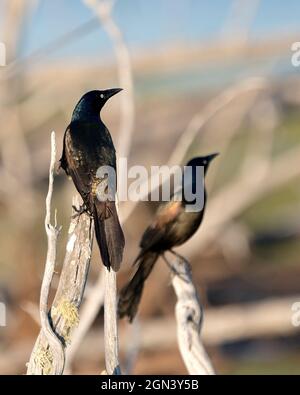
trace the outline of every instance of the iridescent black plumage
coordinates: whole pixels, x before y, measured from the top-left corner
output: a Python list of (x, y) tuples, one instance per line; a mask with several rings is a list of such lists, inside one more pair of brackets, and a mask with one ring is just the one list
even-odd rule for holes
[(94, 217), (95, 231), (97, 240), (104, 265), (117, 271), (121, 264), (124, 245), (124, 236), (118, 218), (114, 201), (106, 200), (99, 200), (96, 194), (97, 188), (102, 180), (97, 177), (97, 170), (102, 166), (109, 166), (116, 170), (116, 155), (114, 145), (110, 134), (100, 117), (100, 111), (108, 99), (122, 89), (111, 89), (103, 91), (93, 91), (89, 92), (82, 97), (76, 106), (73, 113), (71, 122), (65, 131), (63, 151), (61, 161), (61, 166), (72, 179), (83, 200), (88, 212)]

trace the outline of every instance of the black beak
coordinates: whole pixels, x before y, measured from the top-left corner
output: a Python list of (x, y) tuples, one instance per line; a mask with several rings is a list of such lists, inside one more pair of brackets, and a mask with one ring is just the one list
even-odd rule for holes
[(121, 88), (115, 88), (111, 89), (105, 90), (105, 99), (107, 100), (124, 89)]
[(208, 161), (209, 162), (210, 162), (216, 157), (220, 154), (218, 153), (213, 153), (215, 154), (211, 154), (206, 157), (206, 158)]

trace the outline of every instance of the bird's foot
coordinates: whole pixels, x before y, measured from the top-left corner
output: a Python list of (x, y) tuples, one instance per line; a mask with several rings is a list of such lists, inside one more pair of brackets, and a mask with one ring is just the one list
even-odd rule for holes
[(162, 257), (165, 262), (173, 274), (178, 275), (180, 274), (171, 262), (166, 258), (165, 254), (162, 254)]
[(173, 255), (177, 257), (178, 260), (188, 265), (189, 267), (190, 265), (190, 264), (187, 259), (173, 250), (169, 250)]
[(91, 214), (89, 212), (86, 205), (84, 204), (82, 204), (78, 209), (76, 206), (72, 205), (72, 208), (74, 212), (75, 210), (75, 214), (72, 215), (73, 220), (74, 219), (78, 217), (82, 214), (85, 213), (89, 215)]
[(166, 258), (164, 254), (162, 256), (166, 263), (169, 268), (174, 275), (179, 277), (182, 281), (187, 282), (186, 274), (185, 273), (184, 266), (182, 265), (188, 265), (188, 268), (190, 268), (190, 265), (188, 261), (183, 257), (177, 253), (172, 250), (168, 250), (179, 259), (175, 262), (177, 263), (172, 263)]

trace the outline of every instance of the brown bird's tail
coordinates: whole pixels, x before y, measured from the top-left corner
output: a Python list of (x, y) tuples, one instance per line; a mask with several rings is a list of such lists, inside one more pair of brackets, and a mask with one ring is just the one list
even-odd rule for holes
[(120, 225), (116, 209), (115, 202), (112, 201), (102, 202), (96, 199), (93, 205), (93, 213), (95, 228), (96, 239), (99, 247), (102, 260), (104, 265), (109, 269), (112, 267), (114, 271), (118, 271), (122, 261), (123, 251), (125, 243), (124, 235)]
[(142, 294), (145, 281), (151, 272), (155, 263), (158, 258), (159, 254), (155, 252), (149, 252), (141, 253), (138, 257), (135, 262), (138, 266), (138, 269), (133, 277), (129, 283), (121, 290), (120, 295), (118, 306), (118, 314), (120, 318), (122, 318), (127, 315), (131, 323), (136, 314), (138, 307)]

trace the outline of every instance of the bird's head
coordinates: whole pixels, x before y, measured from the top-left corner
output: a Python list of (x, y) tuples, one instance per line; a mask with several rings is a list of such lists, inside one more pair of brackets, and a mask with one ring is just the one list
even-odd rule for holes
[[(190, 199), (188, 199), (186, 194), (190, 194), (190, 198), (194, 198), (196, 199), (196, 203), (201, 205), (197, 207), (202, 210), (203, 207), (202, 204), (204, 200), (197, 201), (200, 196), (204, 197), (205, 195), (204, 177), (206, 173), (210, 163), (219, 153), (215, 153), (205, 156), (195, 157), (188, 161), (184, 168), (182, 183), (184, 192), (184, 198), (191, 204)], [(199, 168), (203, 168), (203, 170)]]
[(204, 171), (206, 172), (209, 166), (209, 165), (214, 158), (219, 155), (219, 153), (216, 153), (205, 156), (202, 156), (196, 157), (188, 161), (189, 162), (185, 165), (188, 167), (189, 166), (193, 168), (197, 167), (198, 166), (202, 166), (204, 167)]
[(114, 89), (100, 90), (96, 90), (90, 91), (83, 95), (80, 100), (76, 106), (74, 110), (72, 120), (76, 119), (80, 118), (80, 119), (92, 117), (98, 117), (101, 110), (107, 101), (109, 99), (113, 96), (123, 90), (120, 88), (112, 88)]

